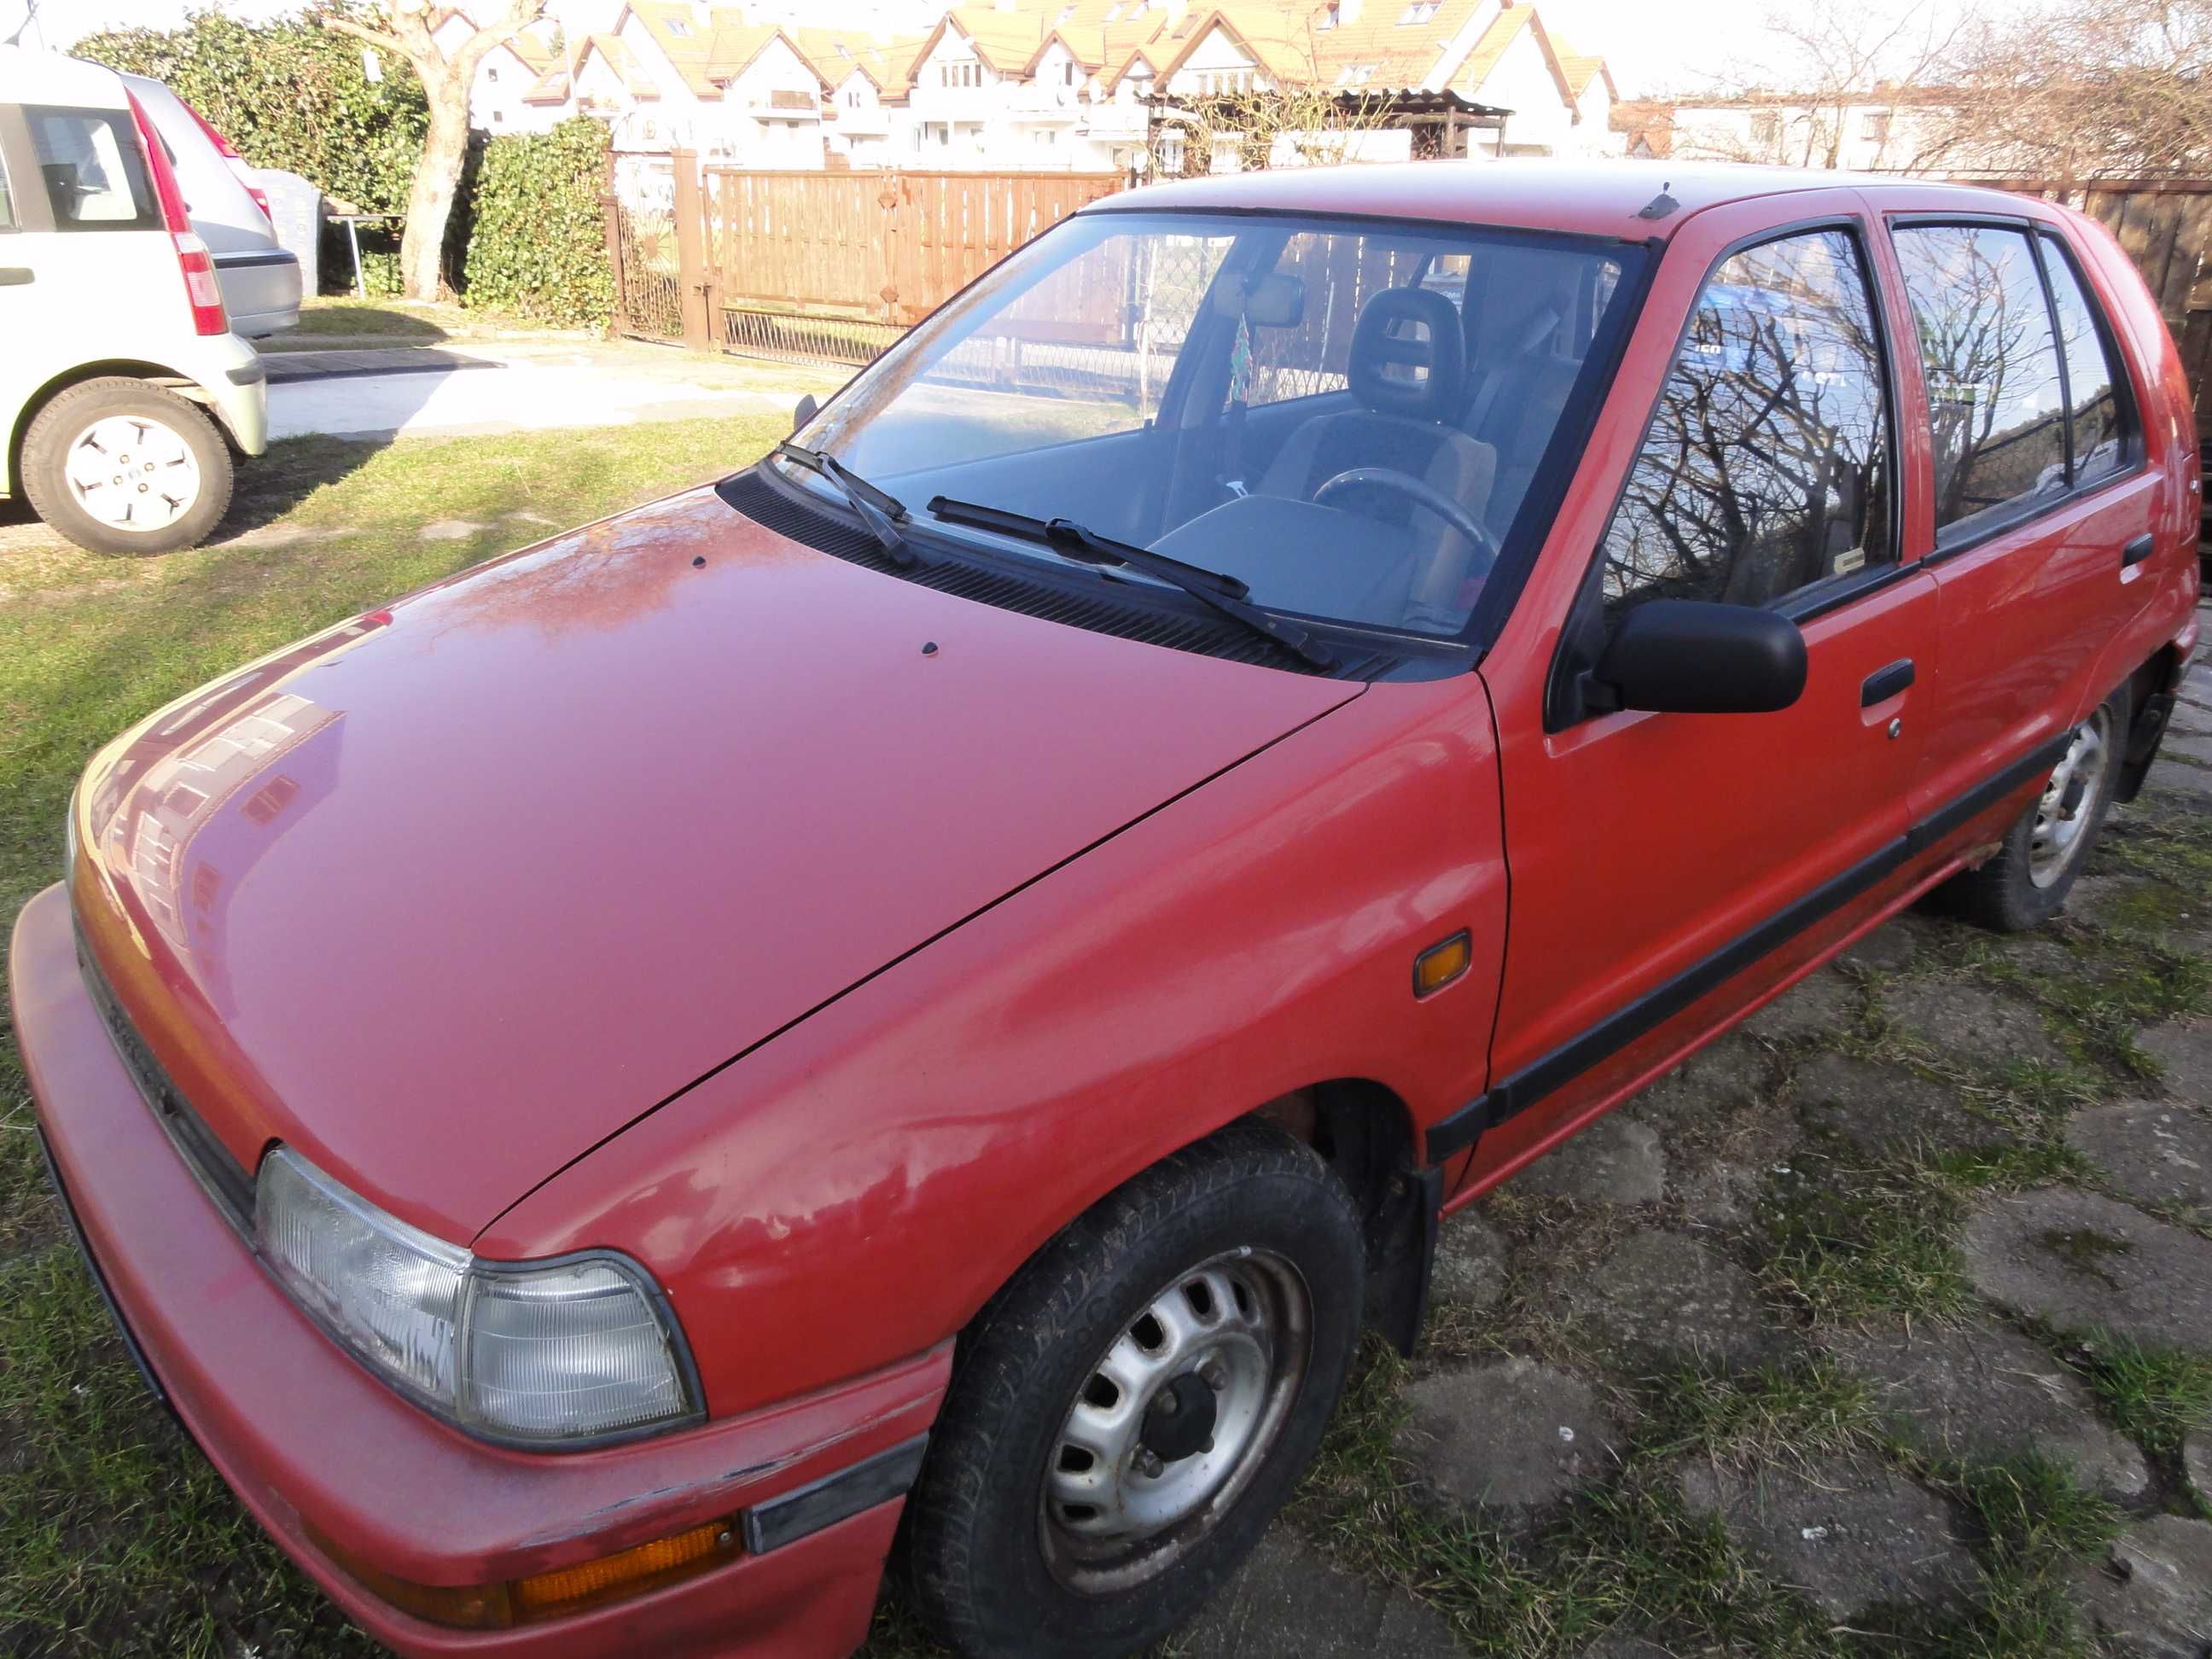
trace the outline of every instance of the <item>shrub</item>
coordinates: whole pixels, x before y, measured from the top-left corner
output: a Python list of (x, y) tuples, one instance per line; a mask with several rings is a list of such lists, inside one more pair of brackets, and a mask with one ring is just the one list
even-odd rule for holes
[(558, 325), (604, 325), (611, 314), (614, 283), (607, 256), (601, 198), (609, 141), (607, 129), (596, 120), (577, 117), (542, 135), (503, 135), (487, 141), (474, 170), (468, 209), (472, 214), (463, 271), (463, 297), (467, 304), (507, 310)]

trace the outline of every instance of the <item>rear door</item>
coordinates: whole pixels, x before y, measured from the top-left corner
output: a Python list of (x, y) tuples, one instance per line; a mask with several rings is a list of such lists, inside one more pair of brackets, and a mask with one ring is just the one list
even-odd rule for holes
[(1913, 410), (1933, 456), (1923, 487), (1932, 506), (1928, 563), (1937, 589), (1941, 635), (1935, 678), (1942, 718), (1930, 726), (1916, 815), (1923, 817), (2021, 783), (2069, 728), (2083, 704), (2112, 690), (2092, 679), (2134, 666), (2106, 663), (2106, 647), (2150, 595), (2138, 539), (2152, 529), (2158, 483), (2145, 465), (2138, 398), (2098, 301), (2067, 246), (2028, 219), (1893, 216), (1887, 227), (1917, 343), (1925, 401)]
[[(1933, 580), (1899, 558), (1897, 439), (1889, 344), (1870, 276), (1867, 226), (1855, 195), (1826, 192), (1796, 203), (1848, 203), (1847, 210), (1774, 229), (1770, 202), (1699, 214), (1669, 247), (1629, 361), (1649, 361), (1648, 330), (1680, 331), (1640, 441), (1608, 495), (1614, 505), (1577, 558), (1580, 581), (1546, 682), (1529, 682), (1529, 653), (1502, 644), (1485, 665), (1498, 723), (1512, 904), (1507, 963), (1477, 1180), (1566, 1131), (1649, 1069), (1772, 986), (1790, 943), (1862, 904), (1899, 857), (1921, 738), (1922, 671), (1934, 647)], [(1769, 607), (1798, 621), (1808, 647), (1808, 682), (1794, 708), (1759, 715), (1591, 712), (1571, 695), (1576, 659), (1594, 660), (1620, 617), (1657, 598)], [(1615, 401), (1651, 398), (1624, 374)]]

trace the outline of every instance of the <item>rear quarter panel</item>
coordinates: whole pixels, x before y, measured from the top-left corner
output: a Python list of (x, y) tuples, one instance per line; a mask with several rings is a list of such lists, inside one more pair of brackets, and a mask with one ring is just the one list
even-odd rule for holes
[[(489, 1257), (534, 1255), (590, 1243), (629, 1249), (659, 1274), (686, 1326), (715, 1415), (787, 1397), (921, 1350), (957, 1331), (1029, 1256), (1084, 1208), (1141, 1169), (1269, 1100), (1326, 1079), (1365, 1078), (1394, 1091), (1419, 1124), (1435, 1121), (1480, 1091), (1495, 1009), (1505, 901), (1492, 728), (1479, 678), (1375, 688), (1006, 899), (720, 1071), (551, 1180), (492, 1224), (474, 1245)], [(1459, 981), (1417, 1003), (1410, 975), (1416, 951), (1464, 927), (1473, 934), (1474, 967)]]

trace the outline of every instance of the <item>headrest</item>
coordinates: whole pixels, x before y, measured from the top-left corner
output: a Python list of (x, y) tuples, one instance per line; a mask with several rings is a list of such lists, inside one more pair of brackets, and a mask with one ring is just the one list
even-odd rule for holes
[(1381, 289), (1366, 301), (1358, 319), (1347, 357), (1350, 389), (1365, 406), (1376, 411), (1445, 422), (1455, 417), (1461, 408), (1466, 374), (1465, 347), (1458, 310), (1445, 295), (1417, 288)]

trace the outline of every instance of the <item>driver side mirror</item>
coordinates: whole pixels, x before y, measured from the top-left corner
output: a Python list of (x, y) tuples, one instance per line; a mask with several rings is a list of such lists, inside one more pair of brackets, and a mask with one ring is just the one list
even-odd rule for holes
[(1797, 624), (1770, 610), (1705, 601), (1662, 599), (1646, 602), (1628, 611), (1615, 626), (1585, 686), (1585, 706), (1594, 712), (1609, 708), (1698, 714), (1773, 712), (1793, 706), (1802, 692), (1807, 677), (1807, 647)]

